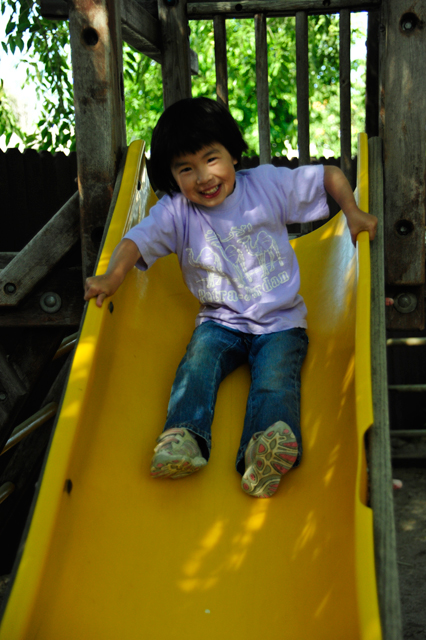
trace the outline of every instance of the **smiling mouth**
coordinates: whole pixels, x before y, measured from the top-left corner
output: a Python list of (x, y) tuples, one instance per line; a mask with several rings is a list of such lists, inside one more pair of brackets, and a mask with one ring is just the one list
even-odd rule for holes
[(221, 185), (217, 185), (208, 190), (204, 191), (201, 192), (201, 195), (208, 198), (211, 198), (217, 195), (221, 187)]

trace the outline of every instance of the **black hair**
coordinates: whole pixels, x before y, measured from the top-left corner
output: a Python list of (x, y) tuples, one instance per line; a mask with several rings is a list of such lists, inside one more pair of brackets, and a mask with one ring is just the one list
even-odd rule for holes
[(171, 172), (171, 165), (173, 158), (186, 154), (196, 153), (206, 146), (216, 142), (222, 144), (234, 159), (240, 162), (242, 153), (248, 149), (236, 122), (225, 106), (215, 101), (204, 97), (183, 99), (169, 106), (160, 117), (153, 131), (149, 169), (150, 178), (155, 187), (170, 195), (180, 190)]

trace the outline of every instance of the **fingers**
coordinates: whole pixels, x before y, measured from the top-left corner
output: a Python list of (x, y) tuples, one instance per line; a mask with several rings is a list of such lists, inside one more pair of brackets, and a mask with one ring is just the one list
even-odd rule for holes
[(107, 285), (106, 279), (102, 275), (97, 277), (91, 277), (86, 279), (84, 299), (87, 301), (92, 298), (96, 298), (96, 306), (102, 307), (103, 302), (110, 294), (109, 289)]
[(105, 293), (102, 293), (98, 295), (96, 299), (96, 307), (97, 305), (100, 309), (102, 306), (103, 302), (107, 296)]

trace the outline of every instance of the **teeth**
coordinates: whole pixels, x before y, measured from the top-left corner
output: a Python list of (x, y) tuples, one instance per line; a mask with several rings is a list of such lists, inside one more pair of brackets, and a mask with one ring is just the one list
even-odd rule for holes
[(211, 195), (216, 192), (219, 188), (219, 186), (214, 186), (216, 187), (213, 187), (209, 190), (208, 190), (201, 192), (206, 195)]

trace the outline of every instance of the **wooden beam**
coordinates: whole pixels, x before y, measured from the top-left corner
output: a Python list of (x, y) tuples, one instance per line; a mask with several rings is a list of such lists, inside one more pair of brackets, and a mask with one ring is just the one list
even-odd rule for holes
[(83, 279), (92, 274), (98, 253), (104, 226), (112, 196), (120, 159), (126, 144), (123, 73), (122, 68), (122, 46), (120, 4), (111, 0), (71, 0), (69, 13), (71, 53), (73, 71), (78, 175), (80, 199)]
[(18, 254), (20, 252), (0, 252), (0, 270), (4, 269)]
[[(161, 64), (161, 42), (160, 27), (156, 0), (121, 0), (121, 20), (123, 40), (135, 49)], [(49, 19), (64, 20), (69, 18), (69, 10), (66, 0), (41, 0), (40, 5), (41, 15)], [(195, 51), (190, 50), (191, 72), (193, 76), (199, 74), (198, 57)]]
[(216, 15), (213, 20), (214, 24), (215, 59), (216, 79), (216, 88), (217, 100), (222, 104), (228, 108), (228, 84), (227, 61), (227, 46), (226, 21), (225, 17), (221, 15)]
[(225, 15), (227, 18), (252, 17), (257, 13), (265, 12), (268, 17), (283, 16), (293, 16), (299, 11), (305, 11), (309, 13), (335, 13), (343, 9), (358, 10), (366, 10), (380, 5), (381, 0), (269, 0), (266, 9), (264, 0), (234, 0), (236, 1), (202, 2), (188, 2), (187, 9), (188, 19), (210, 19), (219, 14)]
[(388, 329), (421, 329), (424, 325), (425, 238), (426, 110), (426, 93), (424, 89), (424, 70), (426, 66), (426, 0), (419, 0), (414, 4), (409, 0), (387, 0), (382, 6), (381, 24), (383, 28), (381, 32), (381, 134), (384, 150), (385, 200), (385, 233), (386, 281), (389, 293), (396, 301), (393, 309), (387, 312)]
[(56, 270), (40, 283), (34, 289), (18, 307), (6, 307), (0, 308), (0, 327), (41, 327), (45, 326), (56, 327), (79, 326), (84, 308), (81, 267), (65, 267)]
[[(298, 11), (296, 14), (296, 49), (297, 103), (298, 135), (299, 166), (310, 164), (310, 123), (309, 100), (309, 61), (308, 38), (308, 14), (304, 11)], [(302, 235), (306, 234), (312, 231), (313, 227), (312, 222), (300, 224), (300, 230)]]
[(373, 512), (376, 576), (382, 632), (384, 640), (401, 640), (402, 636), (401, 609), (400, 605), (396, 548), (396, 537), (393, 507), (391, 454), (388, 401), (385, 308), (384, 244), (383, 177), (382, 154), (382, 141), (378, 138), (371, 138), (369, 144), (369, 211), (378, 217), (378, 227), (376, 237), (371, 246), (371, 353), (374, 424), (369, 433), (369, 459), (371, 504)]
[[(44, 425), (29, 435), (22, 441), (6, 456), (6, 466), (0, 470), (0, 485), (11, 482), (15, 485), (15, 491), (13, 497), (7, 501), (2, 509), (2, 516), (0, 526), (0, 532), (4, 531), (13, 517), (16, 509), (28, 490), (33, 492), (35, 483), (37, 482), (54, 423), (54, 418), (50, 418)], [(41, 409), (52, 402), (59, 404), (66, 379), (70, 368), (71, 358), (68, 358), (61, 369), (42, 404)]]
[(162, 42), (162, 61), (163, 95), (164, 109), (178, 100), (191, 97), (190, 51), (188, 33), (188, 25), (186, 15), (186, 0), (158, 0), (158, 8)]
[(259, 146), (260, 150), (259, 157), (260, 164), (267, 164), (271, 163), (271, 150), (270, 127), (269, 110), (270, 106), (269, 99), (268, 66), (267, 32), (266, 15), (263, 13), (254, 15), (255, 26), (256, 59), (257, 108), (258, 112)]
[(309, 121), (309, 63), (308, 40), (308, 20), (306, 12), (298, 12), (296, 15), (296, 64), (297, 86), (297, 102), (298, 136), (299, 166), (309, 164), (310, 160), (310, 144)]
[(366, 84), (366, 132), (369, 138), (379, 136), (379, 39), (380, 17), (380, 10), (376, 9), (368, 12), (367, 45)]
[(0, 450), (2, 449), (10, 434), (10, 430), (7, 426), (9, 416), (16, 413), (17, 406), (22, 404), (28, 392), (28, 385), (21, 371), (13, 366), (13, 362), (9, 358), (4, 348), (0, 347)]
[(350, 19), (350, 12), (348, 9), (340, 10), (339, 30), (340, 38), (339, 37), (340, 86), (340, 128), (341, 168), (350, 183), (353, 184), (352, 173), (351, 150), (351, 68), (350, 50), (351, 46), (350, 39), (351, 34)]
[(80, 235), (79, 226), (79, 201), (77, 192), (59, 211), (11, 261), (7, 266), (0, 271), (0, 307), (13, 307), (20, 303), (53, 268), (78, 240)]
[(55, 327), (48, 327), (35, 330), (27, 329), (19, 335), (19, 341), (11, 343), (7, 341), (0, 348), (0, 449), (3, 448), (13, 429), (15, 420), (28, 396), (52, 360), (64, 336), (64, 329)]
[(121, 13), (122, 35), (124, 40), (133, 47), (158, 62), (161, 62), (161, 44), (160, 25), (157, 17), (150, 14), (140, 1), (134, 0), (121, 0)]

